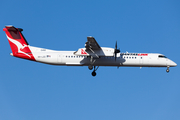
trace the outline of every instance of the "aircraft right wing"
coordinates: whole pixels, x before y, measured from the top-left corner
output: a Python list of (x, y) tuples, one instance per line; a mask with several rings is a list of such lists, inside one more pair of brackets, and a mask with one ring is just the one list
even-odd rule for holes
[(79, 48), (78, 51), (74, 52), (75, 55), (91, 56), (94, 58), (99, 58), (101, 56), (113, 56), (114, 54), (114, 49), (110, 48), (104, 48), (103, 46), (103, 48), (99, 46), (99, 45), (95, 39), (96, 38), (89, 36), (91, 37), (87, 37), (87, 42), (85, 44), (85, 48)]
[(101, 50), (101, 48), (95, 39), (96, 38), (89, 36), (91, 37), (87, 37), (87, 42), (85, 44), (86, 51), (91, 50), (92, 51), (93, 49), (93, 51), (97, 50)]

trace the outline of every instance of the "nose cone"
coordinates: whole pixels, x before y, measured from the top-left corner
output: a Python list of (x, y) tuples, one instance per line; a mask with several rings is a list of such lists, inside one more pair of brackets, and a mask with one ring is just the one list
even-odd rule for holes
[(169, 66), (174, 67), (178, 65), (174, 62), (172, 61), (171, 61), (170, 60)]
[(177, 65), (174, 61), (174, 66), (178, 66)]

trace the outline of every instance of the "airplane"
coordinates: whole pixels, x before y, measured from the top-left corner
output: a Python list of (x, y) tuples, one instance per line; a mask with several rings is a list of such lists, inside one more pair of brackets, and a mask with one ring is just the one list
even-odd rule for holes
[(91, 36), (87, 37), (87, 41), (84, 48), (80, 48), (76, 51), (59, 51), (42, 48), (30, 46), (26, 40), (22, 33), (23, 29), (19, 28), (15, 28), (14, 26), (10, 25), (11, 26), (6, 26), (3, 29), (5, 32), (11, 48), (12, 52), (10, 55), (20, 58), (38, 62), (48, 64), (54, 65), (71, 66), (88, 66), (89, 70), (93, 70), (92, 72), (92, 76), (96, 76), (96, 72), (99, 67), (99, 66), (103, 66), (130, 67), (167, 67), (166, 72), (170, 72), (169, 68), (177, 66), (177, 64), (162, 54), (154, 53), (121, 53), (120, 49), (117, 48), (117, 42), (116, 40), (115, 47), (115, 48), (104, 47), (100, 47), (100, 46), (97, 42), (94, 37)]

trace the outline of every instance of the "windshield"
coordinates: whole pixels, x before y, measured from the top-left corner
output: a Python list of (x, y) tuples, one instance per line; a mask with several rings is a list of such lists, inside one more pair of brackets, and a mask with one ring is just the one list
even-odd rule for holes
[(163, 55), (160, 55), (157, 57), (162, 58), (167, 58), (167, 57)]

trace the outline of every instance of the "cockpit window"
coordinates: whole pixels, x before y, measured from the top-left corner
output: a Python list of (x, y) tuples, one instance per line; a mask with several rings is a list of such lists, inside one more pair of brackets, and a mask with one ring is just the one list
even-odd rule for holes
[(167, 58), (167, 57), (163, 55), (160, 55), (157, 57), (162, 58)]

